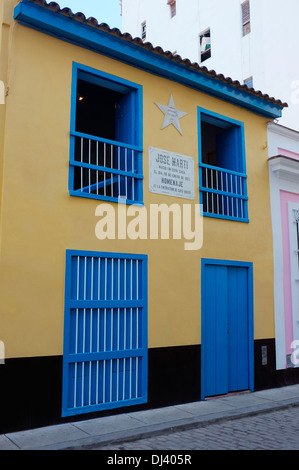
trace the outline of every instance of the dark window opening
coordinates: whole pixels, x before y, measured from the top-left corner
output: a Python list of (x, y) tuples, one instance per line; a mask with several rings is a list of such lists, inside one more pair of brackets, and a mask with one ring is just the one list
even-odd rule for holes
[(82, 73), (77, 80), (76, 112), (75, 117), (75, 130), (73, 138), (74, 160), (72, 175), (72, 190), (83, 195), (114, 199), (122, 198), (132, 201), (139, 201), (142, 197), (142, 167), (141, 154), (135, 147), (137, 138), (136, 113), (136, 95), (135, 90), (125, 85), (87, 74)]
[(78, 80), (77, 95), (76, 120), (76, 131), (87, 134), (112, 140), (116, 140), (116, 108), (123, 95), (119, 92), (102, 87), (82, 80)]

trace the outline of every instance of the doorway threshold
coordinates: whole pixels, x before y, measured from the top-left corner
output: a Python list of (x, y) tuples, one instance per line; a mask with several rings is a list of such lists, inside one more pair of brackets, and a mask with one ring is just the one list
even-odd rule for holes
[(228, 392), (227, 394), (217, 395), (206, 397), (205, 396), (205, 400), (212, 400), (214, 399), (227, 397), (232, 396), (238, 395), (251, 393), (251, 391), (249, 390), (241, 390), (243, 391)]

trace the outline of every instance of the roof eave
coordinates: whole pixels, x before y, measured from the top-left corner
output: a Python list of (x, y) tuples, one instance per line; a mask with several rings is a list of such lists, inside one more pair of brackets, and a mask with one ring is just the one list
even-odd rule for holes
[(40, 5), (24, 0), (15, 7), (13, 18), (22, 24), (85, 48), (90, 49), (146, 71), (174, 81), (221, 99), (271, 119), (281, 118), (284, 105), (263, 98), (219, 79), (194, 68), (154, 51), (126, 40), (112, 33), (96, 28)]

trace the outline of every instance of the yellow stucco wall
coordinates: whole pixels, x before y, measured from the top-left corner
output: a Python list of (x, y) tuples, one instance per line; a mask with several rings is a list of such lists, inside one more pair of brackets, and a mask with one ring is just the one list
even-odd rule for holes
[[(6, 98), (6, 94), (8, 90), (8, 85), (10, 65), (11, 50), (11, 42), (14, 25), (12, 21), (13, 11), (13, 6), (17, 3), (16, 0), (2, 0), (0, 3), (0, 208), (1, 206), (3, 173), (4, 157), (5, 135)], [(0, 226), (1, 224), (1, 213), (0, 211)]]
[[(273, 264), (266, 140), (266, 119), (230, 104), (170, 81), (22, 26), (15, 24), (10, 64), (9, 94), (7, 98), (1, 234), (0, 297), (0, 338), (5, 344), (6, 357), (60, 355), (63, 351), (65, 260), (65, 249), (71, 249), (149, 254), (148, 283), (148, 347), (161, 347), (201, 343), (201, 268), (201, 257), (254, 262), (254, 334), (256, 338), (274, 338), (273, 300)], [(150, 203), (182, 204), (190, 201), (149, 193), (148, 148), (155, 147), (193, 157), (195, 162), (195, 198), (194, 203), (198, 203), (198, 154), (197, 107), (199, 106), (245, 123), (245, 130), (250, 224), (208, 218), (204, 218), (204, 235), (203, 248), (198, 251), (184, 251), (184, 240), (98, 240), (95, 235), (96, 218), (94, 212), (100, 201), (69, 196), (68, 189), (70, 117), (72, 61), (130, 80), (143, 86), (144, 203), (147, 208)], [(168, 104), (171, 93), (177, 108), (189, 114), (180, 120), (183, 136), (172, 125), (162, 130), (163, 115), (154, 102)]]

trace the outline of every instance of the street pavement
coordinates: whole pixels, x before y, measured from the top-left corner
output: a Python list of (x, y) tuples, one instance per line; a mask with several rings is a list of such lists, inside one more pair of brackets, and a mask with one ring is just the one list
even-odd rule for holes
[(199, 425), (190, 429), (168, 432), (150, 437), (146, 438), (103, 446), (93, 446), (91, 450), (114, 451), (148, 451), (157, 453), (157, 451), (171, 451), (180, 449), (181, 452), (186, 451), (193, 451), (210, 450), (214, 451), (229, 450), (299, 450), (299, 406), (290, 408), (277, 410), (270, 412), (262, 412), (257, 415), (246, 416), (242, 418), (230, 419), (216, 423), (199, 424)]
[(43, 428), (0, 435), (0, 450), (101, 450), (105, 451), (154, 450), (200, 450), (269, 449), (299, 450), (299, 384), (284, 387), (254, 392), (248, 392), (233, 394), (198, 402), (150, 410), (141, 411), (57, 425)]

